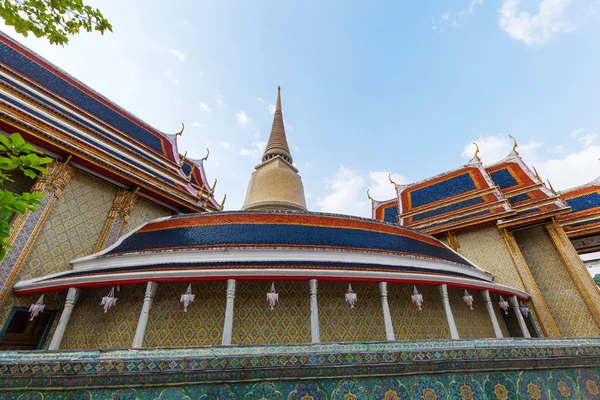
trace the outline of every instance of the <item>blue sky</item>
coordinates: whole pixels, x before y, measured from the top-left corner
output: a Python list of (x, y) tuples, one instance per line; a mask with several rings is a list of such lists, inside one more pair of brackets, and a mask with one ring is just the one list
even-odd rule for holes
[(369, 187), (374, 198), (392, 198), (394, 191), (386, 176), (391, 172), (397, 182), (413, 182), (458, 167), (472, 157), (471, 141), (478, 141), (483, 161), (490, 164), (506, 156), (512, 147), (508, 135), (517, 137), (525, 161), (536, 166), (543, 178), (549, 178), (558, 190), (580, 185), (600, 175), (600, 100), (600, 0), (469, 0), (418, 2), (316, 1), (191, 1), (165, 2), (133, 0), (125, 2), (111, 1), (93, 2), (113, 24), (114, 34), (85, 34), (75, 37), (65, 48), (48, 45), (43, 39), (22, 38), (5, 26), (7, 32), (77, 78), (162, 131), (175, 133), (184, 121), (187, 127), (179, 148), (200, 159), (209, 147), (212, 153), (206, 166), (210, 179), (218, 177), (217, 199), (227, 192), (227, 210), (241, 207), (252, 168), (258, 163), (271, 126), (277, 85), (281, 85), (284, 117), (290, 145), (305, 186), (309, 209), (363, 215), (371, 214), (365, 191)]

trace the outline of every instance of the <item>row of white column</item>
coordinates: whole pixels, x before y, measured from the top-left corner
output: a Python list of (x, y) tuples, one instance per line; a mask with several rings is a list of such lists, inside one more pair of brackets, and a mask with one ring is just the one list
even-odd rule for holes
[[(148, 282), (140, 315), (133, 342), (132, 348), (142, 348), (152, 304), (158, 287), (157, 282)], [(67, 295), (66, 303), (57, 327), (50, 343), (49, 350), (58, 350), (74, 307), (80, 294), (80, 289), (70, 288)], [(222, 344), (229, 346), (232, 342), (234, 307), (234, 303), (236, 288), (236, 280), (231, 279), (227, 281), (226, 300), (226, 306)], [(320, 343), (319, 315), (317, 298), (318, 282), (315, 278), (309, 281), (311, 321), (311, 339), (313, 343)], [(396, 340), (388, 302), (388, 287), (387, 282), (379, 282), (380, 295), (387, 342)], [(452, 339), (460, 339), (449, 301), (447, 285), (443, 284), (438, 286), (445, 314)], [(481, 294), (497, 339), (503, 337), (488, 290), (482, 290)], [(520, 311), (518, 300), (515, 295), (510, 298), (510, 303), (514, 310), (521, 330), (524, 337), (530, 337), (525, 321)]]

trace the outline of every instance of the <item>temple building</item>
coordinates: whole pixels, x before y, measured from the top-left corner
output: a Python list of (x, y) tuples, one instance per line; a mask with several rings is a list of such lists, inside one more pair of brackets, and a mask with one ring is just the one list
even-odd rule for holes
[(82, 398), (87, 399), (287, 399), (291, 400), (437, 398), (597, 398), (600, 392), (600, 294), (577, 253), (594, 250), (600, 241), (600, 196), (597, 183), (558, 194), (519, 157), (517, 143), (506, 159), (485, 167), (477, 156), (461, 168), (412, 184), (395, 186), (397, 197), (386, 201), (373, 201), (373, 219), (308, 211), (302, 181), (288, 147), (279, 88), (271, 133), (260, 164), (251, 175), (243, 207), (238, 211), (224, 211), (204, 170), (208, 157), (194, 161), (179, 152), (176, 135), (156, 130), (5, 35), (0, 35), (0, 128), (4, 134), (16, 132), (55, 160), (37, 181), (16, 180), (14, 190), (46, 192), (39, 210), (14, 218), (9, 249), (0, 269), (0, 398), (22, 399)]

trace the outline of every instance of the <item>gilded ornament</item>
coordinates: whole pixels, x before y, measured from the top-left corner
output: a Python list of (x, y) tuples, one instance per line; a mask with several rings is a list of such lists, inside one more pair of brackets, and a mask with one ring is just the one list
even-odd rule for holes
[(516, 150), (518, 146), (516, 139), (511, 135), (508, 136), (513, 140), (513, 146), (512, 151), (516, 154), (518, 155), (519, 154), (517, 150)]
[(182, 128), (178, 133), (177, 131), (176, 136), (182, 136), (183, 132), (184, 132), (185, 126), (183, 122), (182, 123)]
[(187, 158), (187, 150), (181, 158), (180, 163), (180, 167), (182, 167), (184, 165), (185, 161)]
[(207, 147), (207, 153), (205, 157), (200, 160), (202, 161), (207, 161), (210, 153), (209, 149)]
[(475, 146), (476, 149), (474, 154), (474, 158), (475, 158), (480, 162), (481, 160), (479, 156), (480, 150), (477, 143), (476, 142), (472, 142)]

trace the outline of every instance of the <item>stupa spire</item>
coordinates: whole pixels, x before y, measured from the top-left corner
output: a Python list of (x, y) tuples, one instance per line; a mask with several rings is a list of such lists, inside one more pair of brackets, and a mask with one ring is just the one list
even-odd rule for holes
[(262, 158), (263, 162), (279, 155), (286, 161), (292, 164), (293, 160), (289, 148), (287, 141), (282, 113), (280, 89), (278, 85), (278, 92), (276, 105), (272, 127), (269, 139)]

